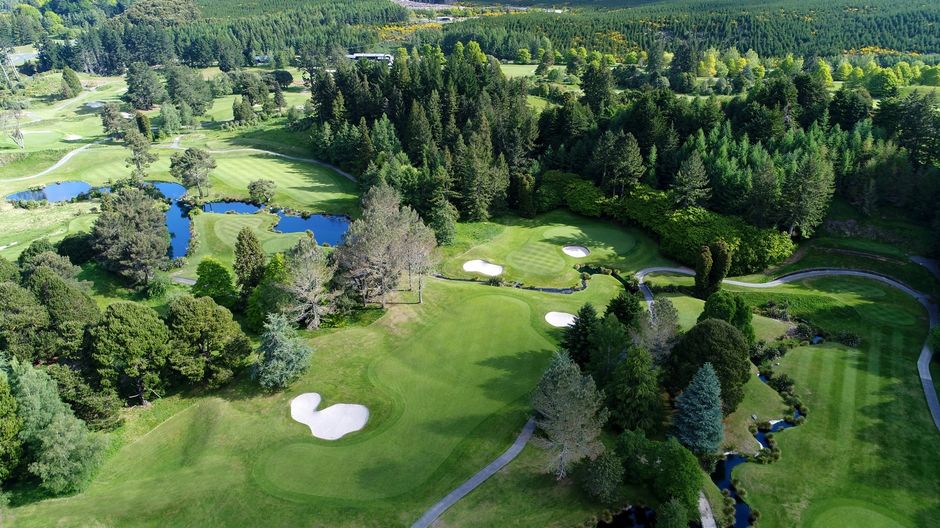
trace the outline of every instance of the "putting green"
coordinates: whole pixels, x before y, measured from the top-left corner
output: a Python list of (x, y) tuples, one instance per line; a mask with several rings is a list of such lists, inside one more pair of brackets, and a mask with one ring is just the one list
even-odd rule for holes
[[(454, 246), (442, 249), (441, 271), (447, 276), (465, 278), (486, 278), (481, 275), (464, 271), (462, 265), (469, 260), (479, 259), (505, 267), (501, 278), (508, 282), (520, 282), (526, 285), (548, 287), (572, 287), (578, 283), (579, 273), (573, 266), (580, 264), (608, 267), (628, 272), (650, 265), (666, 262), (658, 253), (654, 243), (639, 231), (579, 216), (563, 210), (557, 210), (532, 219), (506, 218), (489, 223), (461, 224), (458, 228), (458, 237)], [(585, 246), (591, 253), (586, 258), (576, 258), (565, 254), (561, 249), (567, 245)]]

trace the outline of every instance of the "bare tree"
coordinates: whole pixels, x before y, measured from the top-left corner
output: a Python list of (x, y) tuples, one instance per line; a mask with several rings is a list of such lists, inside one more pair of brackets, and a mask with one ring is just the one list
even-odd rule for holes
[(424, 276), (432, 268), (432, 256), (437, 244), (434, 232), (424, 224), (417, 212), (409, 207), (405, 207), (400, 212), (407, 229), (400, 248), (404, 254), (403, 259), (407, 267), (409, 282), (409, 290), (413, 289), (413, 276), (418, 275), (418, 300), (419, 304), (423, 302), (423, 292)]
[(329, 288), (335, 269), (329, 264), (323, 251), (318, 245), (312, 234), (308, 232), (308, 236), (300, 240), (286, 255), (289, 278), (285, 287), (291, 298), (288, 304), (287, 310), (295, 321), (309, 329), (319, 328), (323, 316), (333, 312), (334, 308), (332, 302), (336, 296)]

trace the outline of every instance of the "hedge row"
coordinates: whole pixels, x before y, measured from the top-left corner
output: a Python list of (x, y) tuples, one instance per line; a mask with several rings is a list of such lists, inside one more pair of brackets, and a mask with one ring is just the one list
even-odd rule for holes
[(771, 229), (761, 229), (749, 224), (739, 217), (723, 215), (698, 207), (676, 210), (665, 192), (642, 186), (633, 191), (631, 195), (608, 205), (608, 214), (619, 221), (639, 225), (652, 232), (658, 237), (663, 253), (689, 266), (694, 266), (701, 247), (722, 239), (734, 250), (730, 275), (741, 275), (757, 272), (779, 263), (789, 257), (796, 248), (787, 233)]

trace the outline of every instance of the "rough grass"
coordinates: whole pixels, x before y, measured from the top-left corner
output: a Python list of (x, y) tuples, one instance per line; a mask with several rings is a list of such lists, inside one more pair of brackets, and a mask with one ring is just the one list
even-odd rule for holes
[[(429, 280), (424, 305), (396, 304), (373, 325), (326, 332), (311, 339), (316, 351), (309, 372), (284, 393), (260, 394), (248, 384), (238, 384), (211, 397), (197, 398), (190, 406), (173, 399), (166, 403), (180, 410), (143, 435), (135, 425), (136, 417), (124, 428), (136, 430), (107, 462), (86, 492), (75, 496), (16, 507), (11, 514), (13, 526), (85, 525), (158, 526), (171, 519), (174, 525), (205, 526), (293, 526), (315, 524), (327, 526), (381, 526), (412, 523), (425, 509), (504, 450), (525, 423), (528, 396), (550, 356), (560, 332), (544, 323), (544, 313), (551, 310), (573, 311), (584, 302), (606, 303), (620, 288), (613, 279), (598, 276), (587, 291), (567, 296)], [(308, 390), (322, 393), (326, 404), (352, 402), (368, 405), (372, 414), (365, 430), (336, 442), (318, 440), (288, 416), (288, 399)], [(587, 511), (587, 504), (555, 502), (556, 511)], [(539, 508), (510, 512), (520, 522)]]
[(30, 210), (16, 208), (4, 201), (0, 205), (0, 247), (6, 247), (0, 251), (0, 256), (13, 260), (35, 240), (45, 238), (52, 242), (57, 242), (69, 234), (90, 230), (93, 222), (97, 215), (94, 211), (96, 204), (89, 203), (57, 203)]

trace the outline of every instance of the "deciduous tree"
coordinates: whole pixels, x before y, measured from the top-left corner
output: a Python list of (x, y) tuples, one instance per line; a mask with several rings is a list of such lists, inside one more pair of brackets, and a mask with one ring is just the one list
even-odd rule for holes
[(208, 193), (211, 183), (208, 174), (218, 165), (207, 150), (196, 148), (188, 148), (182, 153), (174, 154), (171, 160), (170, 169), (171, 174), (177, 179), (188, 189), (197, 188), (200, 197), (205, 197)]

